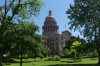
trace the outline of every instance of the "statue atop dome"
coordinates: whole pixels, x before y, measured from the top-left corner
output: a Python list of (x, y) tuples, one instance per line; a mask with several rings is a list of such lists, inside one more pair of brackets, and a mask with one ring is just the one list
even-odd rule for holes
[(49, 11), (49, 15), (52, 15), (52, 11), (50, 9)]

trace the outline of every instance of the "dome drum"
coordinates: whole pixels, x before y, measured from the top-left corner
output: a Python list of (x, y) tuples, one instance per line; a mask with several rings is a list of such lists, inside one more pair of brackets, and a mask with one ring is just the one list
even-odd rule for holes
[(46, 25), (42, 26), (43, 30), (45, 28), (52, 27), (56, 27), (58, 30), (59, 26), (57, 25)]
[(57, 24), (56, 20), (55, 22), (50, 21), (46, 22), (45, 20), (44, 25), (50, 24), (48, 25), (53, 24)]

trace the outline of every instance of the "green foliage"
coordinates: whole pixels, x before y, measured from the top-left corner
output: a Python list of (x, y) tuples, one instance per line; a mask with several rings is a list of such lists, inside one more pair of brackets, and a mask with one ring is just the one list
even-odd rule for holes
[(60, 61), (60, 56), (56, 56), (58, 55), (54, 56), (54, 61)]
[(67, 49), (64, 50), (64, 55), (68, 57), (70, 56), (70, 51)]
[(47, 56), (51, 51), (49, 48), (50, 47), (45, 46), (47, 45), (42, 44), (41, 47), (41, 51), (40, 49), (41, 52), (39, 56), (41, 57), (39, 58), (43, 58)]
[[(31, 29), (29, 27), (27, 28), (27, 26), (26, 26), (23, 28), (20, 27), (22, 27), (22, 24), (19, 22), (30, 22), (28, 21), (32, 22), (33, 19), (30, 18), (33, 16), (37, 16), (39, 13), (41, 6), (42, 8), (43, 2), (39, 0), (4, 0), (4, 4), (0, 6), (0, 12), (1, 10), (0, 15), (0, 33), (1, 31), (0, 36), (0, 45), (1, 43), (3, 48), (4, 47), (4, 48), (2, 52), (4, 53), (5, 49), (4, 51), (5, 48), (8, 50), (10, 50), (11, 46), (12, 43), (16, 40), (18, 39), (13, 38), (17, 36), (17, 34), (18, 32), (16, 34), (16, 35), (12, 36), (13, 33), (10, 31), (13, 31), (14, 33), (15, 30), (16, 29), (16, 31), (18, 30), (19, 32), (21, 30), (24, 29), (24, 28)], [(7, 35), (8, 33), (10, 36), (9, 38)], [(24, 32), (29, 32), (27, 30)], [(19, 29), (16, 28), (19, 28), (21, 29), (19, 30)], [(14, 40), (9, 40), (12, 39)], [(15, 29), (12, 29), (14, 28), (15, 28)], [(34, 28), (33, 30), (35, 30)], [(31, 27), (31, 24), (30, 25)]]
[(34, 48), (37, 41), (41, 41), (41, 39), (37, 39), (39, 35), (36, 34), (36, 30), (37, 32), (38, 30), (39, 29), (37, 25), (35, 25), (33, 20), (32, 17), (32, 16), (36, 16), (35, 17), (39, 14), (41, 7), (42, 9), (43, 2), (40, 0), (2, 0), (4, 1), (3, 5), (0, 5), (0, 47), (1, 45), (0, 50), (2, 50), (0, 53), (4, 54), (6, 50), (11, 51), (12, 48), (12, 46), (14, 51), (11, 52), (17, 51), (16, 52), (21, 55), (21, 66), (22, 66), (22, 55), (26, 53), (27, 51), (31, 51), (30, 47), (31, 48)]
[[(66, 43), (66, 45), (64, 49), (65, 49), (64, 52), (64, 53), (66, 56), (74, 59), (74, 62), (77, 60), (81, 61), (82, 55), (84, 53), (87, 51), (87, 45), (85, 39), (79, 37), (79, 36), (77, 37), (71, 37)], [(69, 48), (68, 49), (68, 47), (69, 47)]]
[(46, 61), (60, 61), (60, 56), (55, 55), (55, 56), (52, 57), (52, 56), (47, 59)]
[(77, 41), (75, 41), (75, 43), (74, 41), (72, 45), (77, 47), (81, 45), (81, 42)]
[(78, 40), (78, 38), (74, 36), (71, 36), (67, 42), (66, 40), (66, 44), (64, 49), (66, 49), (66, 48), (70, 50), (70, 47), (74, 41)]
[(74, 46), (73, 43), (74, 43), (76, 47), (77, 43), (79, 46), (79, 43), (82, 47), (85, 46), (86, 42), (85, 39), (78, 37), (80, 36), (75, 37), (77, 36), (71, 36), (69, 40), (67, 42), (66, 40), (66, 44), (64, 50), (66, 48), (70, 50), (72, 45)]
[(64, 46), (64, 50), (67, 49), (71, 50), (72, 49), (77, 49), (75, 50), (81, 53), (83, 53), (88, 50), (85, 49), (89, 48), (85, 46), (87, 46), (85, 39), (81, 38), (78, 36), (79, 37), (72, 36), (66, 43), (65, 48)]
[[(93, 40), (94, 36), (95, 36), (95, 30), (98, 30), (97, 27), (100, 27), (96, 25), (99, 24), (100, 19), (99, 21), (100, 16), (99, 18), (97, 14), (99, 13), (99, 8), (100, 4), (99, 0), (92, 0), (94, 1), (88, 0), (89, 1), (83, 0), (85, 1), (81, 0), (75, 0), (74, 3), (74, 5), (70, 5), (70, 9), (68, 9), (66, 13), (70, 15), (67, 17), (71, 20), (70, 21), (68, 24), (72, 25), (70, 27), (70, 29), (74, 28), (74, 30), (78, 29), (83, 35), (85, 37), (89, 40)], [(98, 32), (99, 31), (96, 32), (97, 34)], [(81, 29), (82, 27), (82, 31)]]
[(97, 57), (97, 52), (98, 51), (94, 50), (91, 52), (92, 56), (93, 57)]
[[(33, 47), (29, 49), (33, 50), (29, 52), (29, 56), (30, 54), (29, 58), (30, 56), (34, 58), (39, 57), (42, 59), (43, 58), (47, 56), (49, 52), (50, 54), (51, 51), (47, 46), (43, 44), (44, 36), (43, 35), (35, 34), (34, 37), (34, 41), (35, 41), (32, 45), (31, 47)], [(32, 39), (32, 41), (33, 41), (33, 40)]]
[(74, 62), (79, 61), (81, 61), (82, 55), (82, 54), (77, 52), (76, 49), (71, 49), (70, 52), (67, 48), (64, 52), (65, 56), (69, 58), (73, 58), (74, 60)]
[(74, 49), (71, 50), (71, 55), (74, 57), (76, 54), (76, 50)]
[(77, 53), (75, 49), (71, 49), (71, 50), (66, 49), (64, 52), (64, 53), (67, 57), (74, 58), (75, 55), (76, 57), (76, 53)]
[(75, 49), (78, 53), (81, 53), (81, 49), (80, 51), (81, 47), (81, 42), (77, 41), (73, 42), (73, 43), (71, 47), (71, 49)]
[(70, 15), (67, 17), (71, 20), (70, 21), (68, 24), (72, 25), (70, 27), (71, 31), (72, 29), (77, 30), (79, 30), (82, 35), (83, 33), (83, 35), (86, 39), (88, 42), (93, 42), (93, 46), (95, 46), (95, 49), (96, 47), (98, 53), (99, 61), (98, 63), (100, 64), (100, 15), (99, 17), (100, 11), (100, 1), (98, 0), (91, 0), (93, 1), (89, 0), (74, 0), (74, 5), (70, 5), (70, 7), (67, 11), (66, 13)]

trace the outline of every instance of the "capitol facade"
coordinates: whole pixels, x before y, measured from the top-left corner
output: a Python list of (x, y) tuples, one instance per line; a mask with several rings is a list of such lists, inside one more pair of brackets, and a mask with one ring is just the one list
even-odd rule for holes
[(45, 37), (44, 44), (48, 46), (51, 50), (52, 51), (51, 54), (60, 55), (64, 55), (63, 49), (65, 46), (65, 41), (67, 41), (71, 36), (71, 34), (68, 30), (62, 31), (62, 34), (59, 34), (59, 26), (57, 24), (56, 19), (52, 16), (52, 12), (53, 11), (49, 10), (49, 14), (48, 15), (45, 19), (44, 24), (42, 27), (42, 33)]

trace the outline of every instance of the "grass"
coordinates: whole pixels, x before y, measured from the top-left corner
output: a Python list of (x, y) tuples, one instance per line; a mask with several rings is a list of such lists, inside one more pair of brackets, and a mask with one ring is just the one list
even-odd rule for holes
[[(32, 62), (35, 60), (31, 58), (27, 58), (29, 59), (23, 59), (23, 66), (98, 66), (94, 64), (98, 63), (96, 62), (98, 61), (97, 58), (84, 58), (83, 57), (82, 62), (73, 62), (73, 59), (68, 58), (64, 58), (60, 60), (62, 61), (44, 61), (39, 59), (38, 58), (36, 62)], [(17, 62), (7, 63), (3, 63), (2, 62), (3, 66), (20, 66), (19, 59), (13, 59)]]

